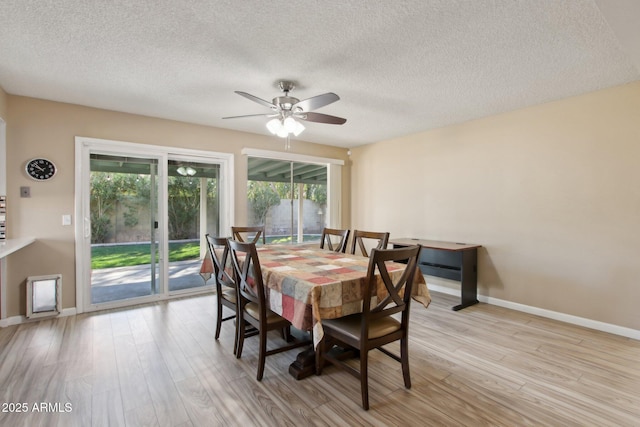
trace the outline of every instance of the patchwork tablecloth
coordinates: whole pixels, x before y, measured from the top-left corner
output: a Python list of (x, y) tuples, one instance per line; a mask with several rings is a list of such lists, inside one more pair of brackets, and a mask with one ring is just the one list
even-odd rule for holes
[[(322, 319), (337, 318), (362, 311), (362, 292), (370, 258), (312, 248), (307, 245), (300, 246), (290, 245), (267, 245), (258, 247), (259, 258), (265, 285), (267, 289), (267, 297), (271, 310), (290, 321), (294, 327), (303, 330), (313, 330), (314, 346), (323, 338)], [(414, 277), (413, 298), (425, 307), (429, 305), (431, 299), (423, 276), (418, 270)], [(395, 280), (405, 269), (405, 264), (389, 263), (388, 268), (391, 277)], [(380, 279), (378, 291), (387, 293)]]

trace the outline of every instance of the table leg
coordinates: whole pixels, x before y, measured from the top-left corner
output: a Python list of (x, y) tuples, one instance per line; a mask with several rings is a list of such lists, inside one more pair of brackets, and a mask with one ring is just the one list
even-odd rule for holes
[(289, 367), (289, 373), (297, 380), (299, 380), (315, 374), (316, 373), (315, 364), (315, 351), (312, 345), (297, 355), (296, 359)]
[[(295, 360), (289, 367), (289, 373), (297, 380), (299, 380), (315, 374), (316, 371), (315, 366), (315, 352), (313, 344), (313, 331), (308, 331), (308, 337), (311, 342), (311, 344), (298, 354)], [(295, 330), (295, 332), (301, 332), (306, 334), (306, 332)]]
[(478, 303), (477, 296), (477, 249), (464, 250), (462, 254), (461, 283), (461, 304), (454, 306), (452, 310), (457, 311)]
[(294, 379), (300, 380), (308, 377), (316, 373), (316, 353), (312, 345), (304, 351), (299, 353), (295, 360), (289, 367), (289, 373)]
[[(313, 344), (297, 356), (296, 360), (289, 366), (289, 373), (297, 380), (303, 379), (316, 373), (316, 352), (313, 347)], [(346, 348), (336, 345), (331, 348), (330, 353), (332, 353), (333, 357), (340, 360), (344, 360), (348, 358), (359, 358), (360, 354), (359, 350), (350, 347)]]

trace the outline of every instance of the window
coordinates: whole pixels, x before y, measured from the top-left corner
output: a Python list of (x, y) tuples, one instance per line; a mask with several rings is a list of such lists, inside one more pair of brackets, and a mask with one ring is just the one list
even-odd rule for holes
[(264, 225), (268, 242), (275, 243), (319, 241), (324, 226), (339, 227), (340, 223), (341, 166), (343, 162), (339, 160), (297, 155), (289, 153), (278, 153), (244, 149), (243, 154), (248, 154), (247, 173), (247, 225)]

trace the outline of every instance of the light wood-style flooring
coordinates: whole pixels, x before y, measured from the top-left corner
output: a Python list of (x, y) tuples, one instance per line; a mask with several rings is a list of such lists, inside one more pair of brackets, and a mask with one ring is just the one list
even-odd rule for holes
[[(358, 380), (328, 365), (322, 375), (296, 381), (288, 373), (288, 366), (298, 351), (268, 357), (263, 382), (256, 382), (257, 338), (248, 338), (240, 361), (232, 355), (233, 325), (225, 321), (219, 342), (214, 340), (214, 295), (186, 298), (142, 306), (54, 319), (0, 329), (0, 410), (0, 426), (245, 426), (432, 425), (471, 426), (493, 425), (512, 426), (542, 425), (555, 426), (640, 426), (640, 342), (482, 303), (455, 313), (451, 309), (457, 298), (433, 292), (433, 302), (427, 310), (415, 303), (412, 307), (410, 354), (412, 389), (405, 390), (399, 364), (379, 352), (370, 353), (370, 411), (361, 410)], [(27, 412), (16, 412), (16, 404), (27, 405)], [(48, 407), (45, 412), (33, 411), (44, 402)]]

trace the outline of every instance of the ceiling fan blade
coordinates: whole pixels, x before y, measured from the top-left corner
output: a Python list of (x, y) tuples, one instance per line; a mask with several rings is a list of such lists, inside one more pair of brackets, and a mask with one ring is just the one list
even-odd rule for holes
[(270, 102), (252, 95), (245, 92), (240, 91), (236, 91), (234, 92), (246, 98), (264, 106), (269, 107), (267, 108), (277, 109), (277, 106)]
[(224, 117), (221, 119), (233, 119), (237, 118), (254, 117), (276, 117), (279, 115), (277, 114), (252, 114), (250, 115), (246, 115), (234, 116)]
[(291, 109), (295, 112), (298, 107), (305, 112), (315, 110), (330, 104), (339, 100), (339, 96), (334, 93), (326, 93), (321, 95), (316, 96), (306, 99), (300, 101), (293, 105)]
[(312, 122), (322, 123), (329, 124), (336, 124), (340, 125), (344, 124), (347, 120), (343, 118), (335, 116), (319, 113), (307, 112), (309, 113), (298, 113), (294, 114), (294, 117), (307, 121)]

